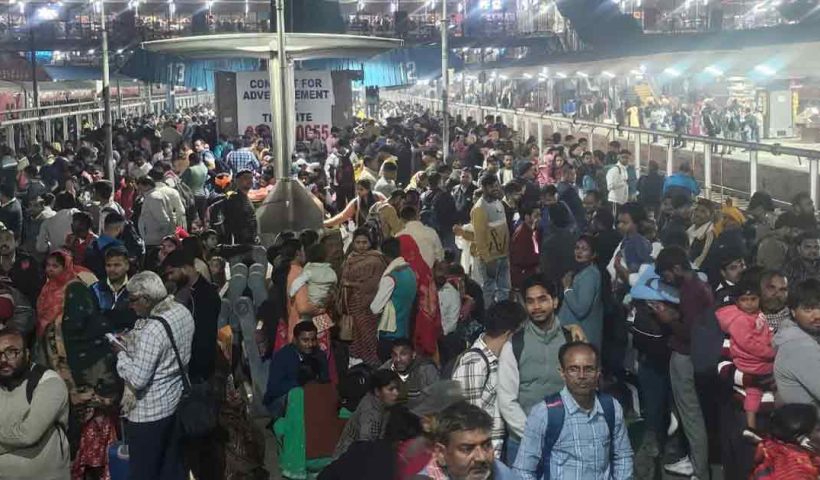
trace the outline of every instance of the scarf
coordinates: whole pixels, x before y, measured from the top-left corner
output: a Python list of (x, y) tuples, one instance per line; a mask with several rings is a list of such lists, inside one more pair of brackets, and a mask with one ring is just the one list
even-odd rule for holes
[[(397, 328), (397, 321), (396, 312), (392, 300), (389, 300), (386, 305), (382, 313), (378, 327), (378, 331), (389, 332), (395, 332)], [(389, 263), (381, 278), (387, 277), (394, 271), (408, 265), (403, 257), (397, 257)]]
[(55, 322), (60, 323), (62, 319), (65, 300), (66, 286), (71, 282), (79, 279), (81, 274), (85, 275), (91, 272), (84, 267), (74, 265), (73, 259), (70, 253), (64, 250), (59, 250), (54, 253), (56, 253), (63, 258), (64, 266), (63, 272), (53, 278), (49, 278), (43, 287), (37, 301), (37, 319), (36, 330), (38, 336), (42, 336), (47, 326)]

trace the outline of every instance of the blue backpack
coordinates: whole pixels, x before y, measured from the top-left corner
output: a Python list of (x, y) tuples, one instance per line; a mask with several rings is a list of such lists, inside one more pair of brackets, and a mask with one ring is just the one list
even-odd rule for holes
[[(559, 392), (546, 397), (544, 401), (546, 405), (548, 418), (547, 429), (543, 438), (541, 459), (536, 470), (536, 477), (545, 480), (550, 480), (550, 465), (552, 450), (559, 437), (563, 427), (565, 414), (565, 408)], [(610, 450), (609, 454), (610, 462), (610, 469), (613, 469), (614, 451), (613, 440), (615, 424), (615, 413), (614, 398), (608, 394), (598, 393), (597, 397), (602, 407), (605, 420), (609, 429), (610, 445)]]

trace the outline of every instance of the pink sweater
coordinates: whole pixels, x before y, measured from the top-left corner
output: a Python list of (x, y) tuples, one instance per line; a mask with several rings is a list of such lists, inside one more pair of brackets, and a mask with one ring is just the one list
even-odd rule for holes
[(773, 334), (764, 320), (760, 328), (757, 327), (757, 319), (760, 314), (750, 314), (741, 310), (735, 305), (730, 305), (717, 310), (716, 315), (722, 330), (730, 336), (731, 340), (730, 352), (733, 362), (739, 370), (745, 373), (762, 375), (772, 373), (775, 351), (772, 345)]

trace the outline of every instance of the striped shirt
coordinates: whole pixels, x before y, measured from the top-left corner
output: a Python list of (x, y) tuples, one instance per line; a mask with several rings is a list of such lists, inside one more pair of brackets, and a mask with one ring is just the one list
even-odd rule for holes
[[(563, 480), (591, 480), (612, 479), (617, 480), (633, 478), (633, 453), (624, 422), (623, 411), (619, 403), (615, 400), (615, 432), (611, 435), (612, 443), (602, 407), (598, 399), (590, 412), (583, 411), (565, 386), (560, 393), (565, 411), (563, 427), (552, 449), (548, 475), (542, 475), (540, 479)], [(526, 424), (524, 435), (515, 461), (514, 470), (522, 480), (540, 480), (536, 475), (536, 471), (542, 455), (542, 446), (548, 423), (548, 412), (545, 402), (541, 402), (532, 408)], [(610, 448), (614, 450), (610, 466)]]
[[(500, 458), (505, 435), (504, 422), (499, 409), (497, 399), (498, 371), (498, 357), (485, 345), (483, 333), (466, 352), (459, 358), (453, 371), (452, 378), (460, 383), (466, 400), (470, 403), (480, 408), (489, 414), (493, 419), (493, 425), (491, 433), (491, 437), (496, 458)], [(483, 357), (478, 351), (484, 353)]]
[[(158, 320), (147, 318), (137, 320), (131, 335), (134, 339), (128, 347), (128, 351), (120, 351), (117, 356), (117, 371), (121, 378), (136, 391), (136, 405), (127, 415), (129, 421), (139, 423), (158, 421), (174, 414), (182, 394), (182, 379), (173, 349), (165, 329)], [(194, 320), (188, 309), (169, 296), (154, 307), (150, 315), (162, 317), (170, 326), (183, 363), (186, 367), (190, 359), (194, 328)]]

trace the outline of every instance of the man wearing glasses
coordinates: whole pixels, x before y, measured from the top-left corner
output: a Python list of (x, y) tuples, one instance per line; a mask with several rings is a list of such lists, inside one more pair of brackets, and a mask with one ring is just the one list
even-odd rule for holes
[(65, 432), (69, 413), (68, 395), (65, 383), (56, 372), (32, 365), (29, 351), (21, 334), (13, 330), (0, 330), (0, 477), (18, 480), (51, 479), (68, 480), (70, 476), (69, 468), (70, 458), (69, 444)]
[(533, 407), (527, 420), (523, 438), (514, 465), (514, 470), (522, 480), (539, 480), (543, 478), (606, 479), (631, 479), (633, 475), (633, 455), (620, 404), (609, 395), (599, 394), (597, 390), (600, 374), (600, 361), (597, 349), (594, 345), (583, 342), (575, 341), (564, 344), (559, 351), (560, 374), (566, 385), (558, 394), (549, 396), (543, 401)]

